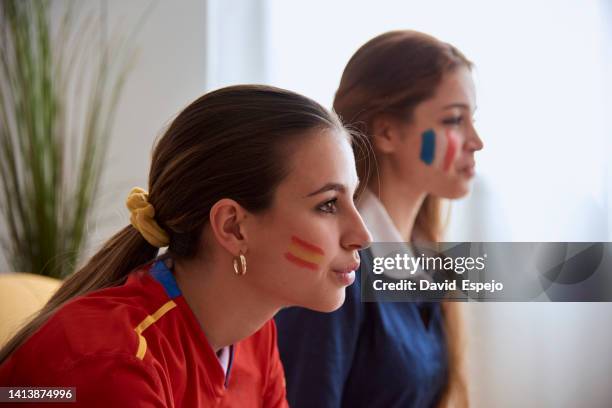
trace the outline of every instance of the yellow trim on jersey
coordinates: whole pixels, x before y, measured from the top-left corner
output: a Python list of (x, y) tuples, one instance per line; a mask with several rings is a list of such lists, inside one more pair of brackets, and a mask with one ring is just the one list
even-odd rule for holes
[(149, 315), (139, 324), (134, 329), (138, 336), (139, 341), (138, 348), (136, 355), (137, 358), (142, 360), (143, 359), (147, 349), (147, 343), (145, 338), (142, 334), (147, 328), (158, 320), (166, 313), (170, 310), (177, 306), (174, 301), (170, 300), (158, 309), (153, 315)]

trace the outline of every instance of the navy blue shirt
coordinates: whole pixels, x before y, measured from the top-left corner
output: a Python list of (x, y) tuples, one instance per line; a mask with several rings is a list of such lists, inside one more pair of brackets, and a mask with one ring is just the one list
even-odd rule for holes
[(360, 294), (361, 284), (360, 274), (368, 272), (371, 265), (371, 252), (362, 250), (362, 262), (354, 284), (347, 288), (345, 304), (334, 313), (321, 313), (295, 307), (282, 310), (276, 317), (280, 356), (284, 365), (287, 383), (287, 397), (291, 407), (372, 407), (434, 407), (442, 395), (447, 381), (448, 361), (442, 312), (439, 304), (431, 302), (382, 302), (362, 303)]

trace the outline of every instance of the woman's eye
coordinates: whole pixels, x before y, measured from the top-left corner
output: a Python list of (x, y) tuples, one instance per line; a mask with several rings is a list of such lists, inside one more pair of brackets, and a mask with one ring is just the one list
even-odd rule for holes
[(321, 204), (318, 208), (320, 211), (328, 213), (335, 213), (337, 210), (336, 205), (337, 201), (337, 197)]
[(448, 125), (458, 125), (462, 123), (463, 119), (463, 117), (461, 116), (455, 116), (457, 117), (448, 118), (443, 120), (443, 124)]

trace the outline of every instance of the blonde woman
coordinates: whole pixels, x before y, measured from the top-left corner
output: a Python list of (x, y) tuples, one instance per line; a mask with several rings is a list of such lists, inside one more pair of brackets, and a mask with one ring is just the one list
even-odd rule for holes
[[(441, 200), (463, 197), (469, 192), (475, 166), (474, 153), (484, 146), (472, 124), (476, 103), (470, 61), (453, 46), (422, 33), (411, 31), (396, 31), (383, 34), (369, 41), (356, 52), (347, 64), (334, 100), (334, 108), (346, 124), (367, 135), (372, 149), (355, 146), (359, 177), (367, 181), (367, 188), (359, 198), (358, 208), (373, 237), (373, 242), (404, 242), (410, 244), (420, 240), (434, 242), (442, 240)], [(401, 407), (468, 406), (467, 391), (463, 375), (461, 322), (457, 304), (424, 302), (384, 303), (361, 303), (359, 279), (348, 291), (346, 303), (336, 312), (326, 315), (297, 308), (282, 311), (276, 318), (279, 331), (279, 347), (287, 378), (288, 400), (293, 407)], [(377, 249), (375, 245), (363, 254), (363, 273), (367, 273), (367, 264)]]

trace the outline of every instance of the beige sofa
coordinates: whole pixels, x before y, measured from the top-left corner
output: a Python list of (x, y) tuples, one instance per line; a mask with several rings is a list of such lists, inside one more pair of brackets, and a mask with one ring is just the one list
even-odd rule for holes
[(0, 345), (4, 344), (17, 329), (32, 317), (34, 313), (41, 309), (54, 292), (57, 290), (61, 283), (59, 280), (43, 276), (26, 273), (0, 273)]

